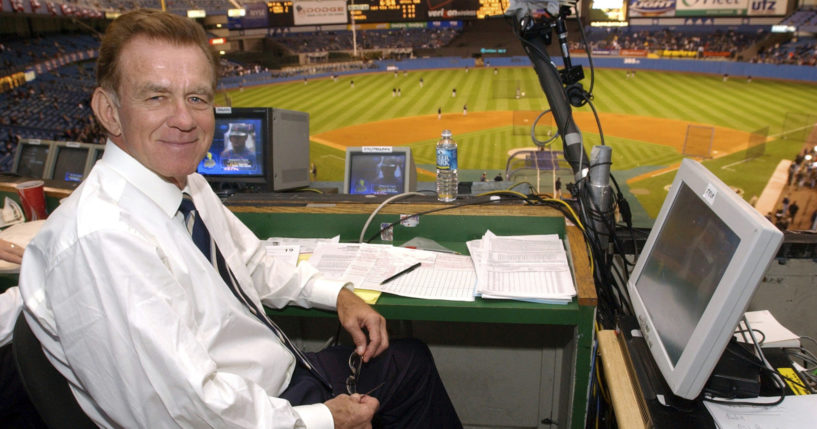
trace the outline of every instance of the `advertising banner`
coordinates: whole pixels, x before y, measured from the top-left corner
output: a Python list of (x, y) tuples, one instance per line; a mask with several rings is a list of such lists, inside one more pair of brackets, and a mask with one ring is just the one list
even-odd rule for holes
[(245, 6), (245, 15), (239, 19), (241, 23), (242, 28), (246, 29), (259, 28), (266, 28), (268, 25), (268, 9), (266, 3), (247, 3)]
[(787, 0), (749, 0), (749, 4), (748, 15), (753, 16), (781, 16), (786, 15), (787, 9)]
[(648, 53), (648, 51), (647, 50), (633, 49), (623, 49), (621, 50), (620, 51), (620, 56), (627, 57), (647, 57)]
[(346, 2), (343, 0), (293, 0), (294, 9), (293, 13), (295, 25), (312, 25), (335, 24), (347, 24), (347, 19)]
[(748, 5), (750, 0), (677, 0), (676, 5), (676, 16), (745, 16), (747, 13)]
[(671, 17), (675, 16), (676, 0), (630, 0), (629, 7), (629, 17)]

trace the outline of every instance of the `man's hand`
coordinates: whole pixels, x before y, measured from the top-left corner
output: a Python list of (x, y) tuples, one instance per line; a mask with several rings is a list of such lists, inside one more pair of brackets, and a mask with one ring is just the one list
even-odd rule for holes
[(351, 395), (342, 394), (324, 403), (330, 410), (333, 417), (335, 429), (372, 429), (371, 421), (375, 412), (379, 406), (379, 402), (376, 398), (366, 395), (355, 394)]
[(0, 259), (10, 262), (18, 264), (22, 263), (22, 258), (24, 250), (24, 247), (23, 247), (2, 239), (0, 239)]
[[(341, 324), (350, 334), (356, 346), (356, 351), (362, 358), (363, 362), (367, 362), (373, 357), (378, 355), (388, 348), (389, 344), (385, 318), (378, 313), (350, 290), (345, 288), (340, 291), (337, 300), (337, 312)], [(368, 331), (368, 343), (366, 333), (363, 328)]]

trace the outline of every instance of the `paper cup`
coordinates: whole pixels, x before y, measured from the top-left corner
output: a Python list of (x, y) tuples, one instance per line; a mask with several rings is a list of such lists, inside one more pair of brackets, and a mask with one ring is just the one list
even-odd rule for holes
[(48, 216), (46, 209), (44, 190), (44, 181), (40, 180), (32, 180), (17, 184), (16, 186), (21, 203), (26, 219), (30, 221), (44, 219)]

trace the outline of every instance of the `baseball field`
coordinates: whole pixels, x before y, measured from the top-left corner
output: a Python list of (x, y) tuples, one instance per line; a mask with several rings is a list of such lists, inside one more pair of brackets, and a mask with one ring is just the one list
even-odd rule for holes
[[(780, 159), (791, 159), (803, 148), (804, 138), (792, 133), (792, 118), (817, 118), (817, 84), (732, 77), (725, 82), (721, 76), (697, 74), (641, 71), (629, 78), (624, 70), (596, 70), (592, 89), (602, 128), (600, 133), (589, 105), (573, 109), (588, 152), (603, 139), (613, 150), (613, 174), (632, 201), (636, 199), (646, 215), (654, 218), (664, 199), (673, 168), (687, 153), (702, 158), (709, 169), (748, 198), (760, 194)], [(412, 148), (420, 181), (433, 181), (435, 141), (443, 129), (450, 129), (459, 145), (460, 180), (477, 180), (484, 171), (490, 177), (505, 171), (506, 163), (514, 149), (535, 147), (521, 119), (533, 118), (548, 106), (532, 68), (491, 69), (483, 68), (368, 73), (246, 88), (228, 92), (234, 106), (265, 106), (310, 112), (311, 158), (317, 168), (317, 181), (343, 181), (344, 147), (371, 145), (406, 145)], [(540, 192), (550, 192), (552, 172), (536, 177)], [(538, 129), (539, 139), (545, 139), (552, 122), (545, 116)], [(551, 149), (561, 150), (561, 140), (556, 140)], [(569, 170), (557, 173), (571, 181)], [(590, 84), (589, 76), (582, 82), (587, 90)]]

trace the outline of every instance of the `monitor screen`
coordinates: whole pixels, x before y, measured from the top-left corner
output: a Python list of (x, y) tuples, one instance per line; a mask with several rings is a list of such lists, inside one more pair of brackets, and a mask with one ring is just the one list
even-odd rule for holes
[(723, 352), (758, 283), (782, 241), (782, 233), (730, 188), (698, 162), (686, 158), (682, 163), (627, 285), (633, 309), (650, 352), (673, 394), (686, 399), (694, 399), (699, 395)]
[(93, 162), (92, 166), (103, 157), (105, 148), (104, 144), (103, 146), (97, 147), (94, 152), (94, 155)]
[[(685, 183), (681, 183), (679, 191), (659, 232), (652, 249), (636, 282), (649, 315), (673, 365), (677, 365), (682, 353), (724, 273), (739, 243), (739, 238), (730, 227), (700, 200)], [(687, 235), (692, 231), (696, 232), (693, 236)], [(659, 308), (662, 314), (655, 313)]]
[(348, 147), (346, 153), (346, 162), (344, 186), (344, 192), (350, 194), (375, 195), (386, 195), (403, 193), (413, 190), (416, 186), (416, 174), (410, 148), (404, 147), (381, 147)]
[(51, 147), (48, 143), (43, 144), (38, 142), (25, 141), (21, 141), (18, 147), (18, 151), (16, 167), (14, 173), (24, 177), (39, 178), (44, 178), (45, 169)]
[(90, 150), (87, 146), (76, 147), (62, 146), (57, 146), (56, 150), (53, 173), (50, 178), (59, 181), (77, 183), (81, 182), (84, 178), (87, 161)]
[(217, 116), (213, 141), (210, 149), (199, 165), (197, 171), (204, 176), (241, 177), (251, 176), (264, 177), (264, 163), (266, 132), (262, 118), (254, 117), (221, 117)]

